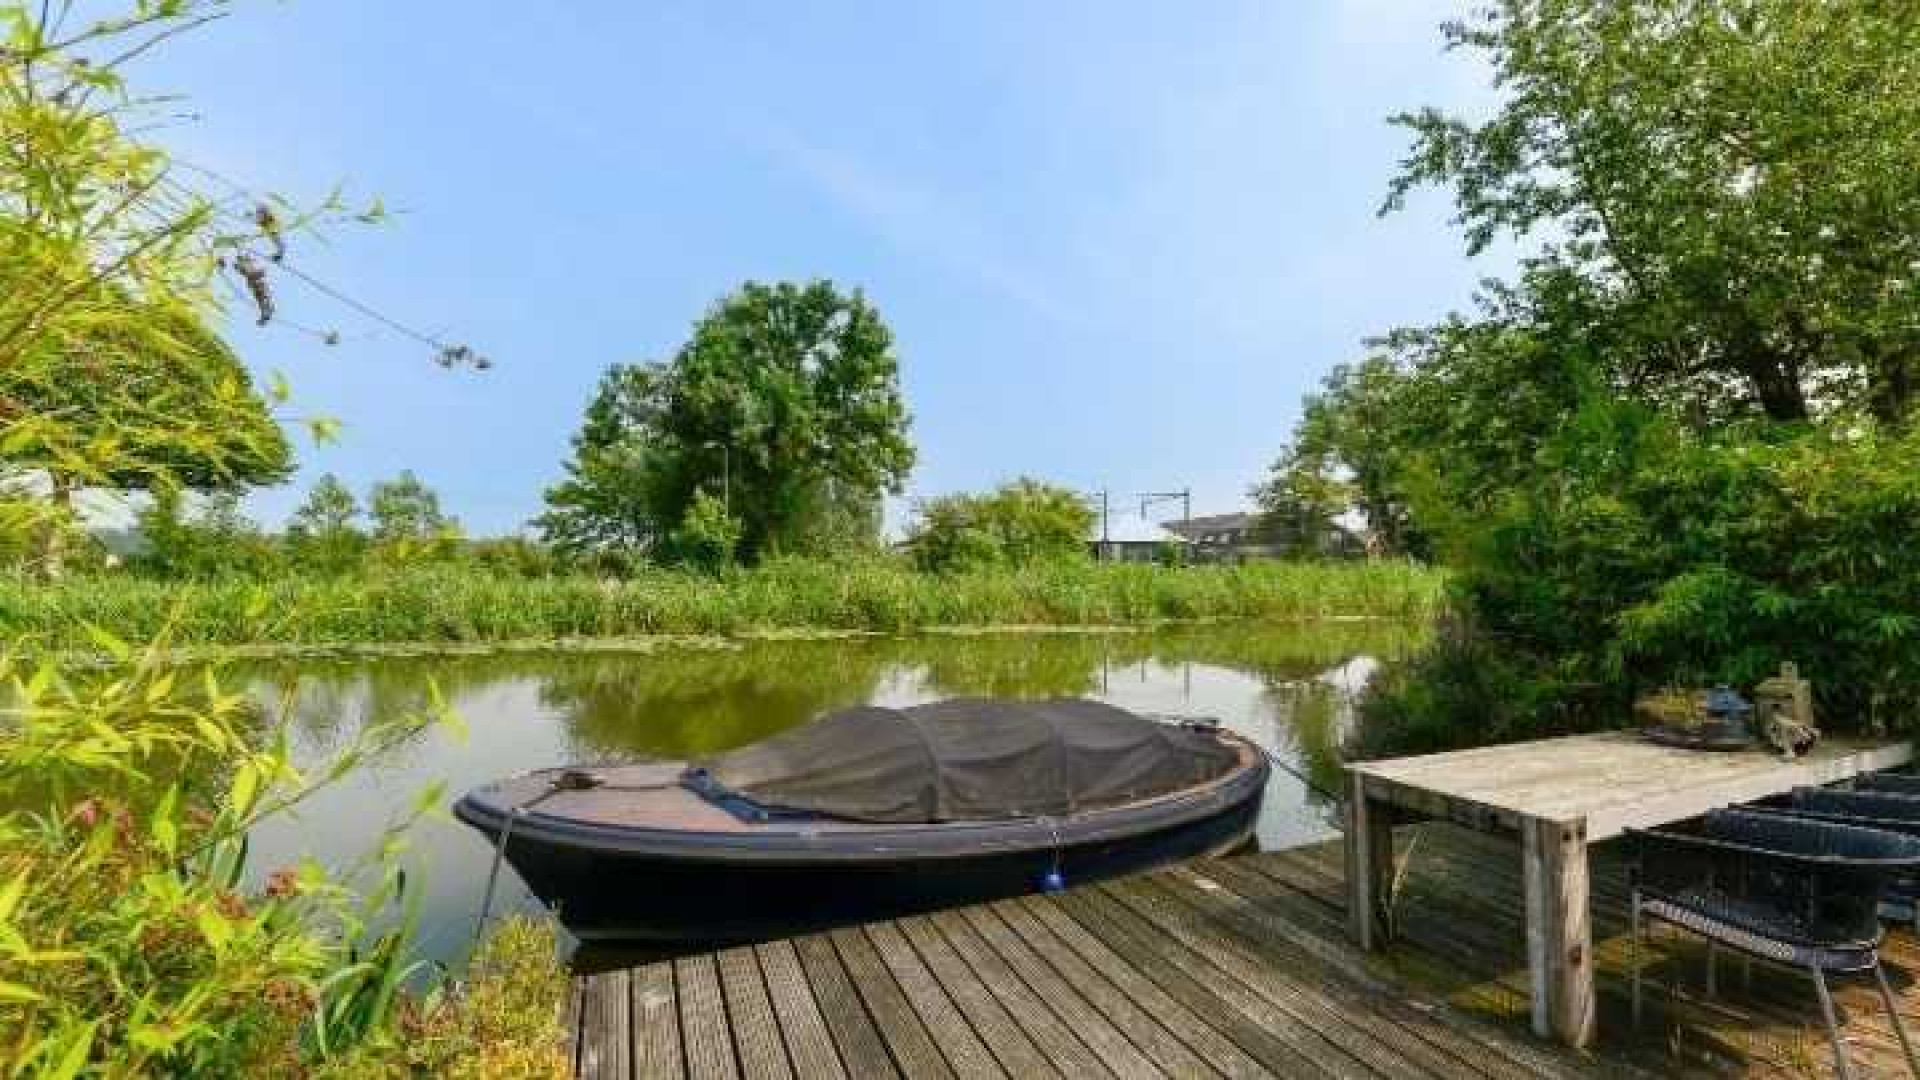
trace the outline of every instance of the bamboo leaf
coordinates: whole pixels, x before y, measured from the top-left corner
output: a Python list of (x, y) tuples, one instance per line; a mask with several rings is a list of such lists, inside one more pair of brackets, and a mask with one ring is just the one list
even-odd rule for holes
[(228, 805), (237, 816), (244, 816), (251, 807), (257, 794), (260, 777), (259, 773), (253, 762), (249, 761), (237, 767), (228, 792)]

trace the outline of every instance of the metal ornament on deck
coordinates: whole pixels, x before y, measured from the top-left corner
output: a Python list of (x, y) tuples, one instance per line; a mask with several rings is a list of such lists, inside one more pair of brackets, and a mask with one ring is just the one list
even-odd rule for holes
[(1754, 708), (1762, 734), (1768, 744), (1780, 752), (1784, 760), (1794, 760), (1813, 746), (1821, 735), (1815, 725), (1810, 682), (1801, 677), (1795, 663), (1787, 662), (1781, 665), (1780, 673), (1761, 682), (1754, 688)]

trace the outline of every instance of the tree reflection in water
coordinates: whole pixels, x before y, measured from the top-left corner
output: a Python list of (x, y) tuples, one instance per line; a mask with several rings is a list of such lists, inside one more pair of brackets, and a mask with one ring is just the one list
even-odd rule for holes
[[(301, 757), (318, 761), (370, 718), (424, 708), (434, 686), (468, 723), (465, 741), (430, 730), (305, 808), (297, 826), (257, 838), (268, 869), (307, 852), (330, 862), (353, 856), (428, 783), (444, 782), (448, 798), (503, 774), (568, 763), (639, 757), (699, 758), (759, 739), (835, 708), (862, 703), (897, 705), (958, 696), (1022, 697), (1094, 696), (1137, 710), (1212, 717), (1268, 747), (1329, 789), (1339, 782), (1338, 748), (1372, 660), (1404, 656), (1422, 632), (1397, 623), (1219, 623), (1128, 633), (927, 634), (912, 637), (750, 642), (723, 649), (674, 649), (636, 654), (527, 653), (260, 664), (246, 671), (264, 702), (288, 701)], [(447, 821), (430, 826), (414, 848), (428, 887), (423, 919), (429, 950), (446, 959), (459, 955), (492, 852), (478, 836)], [(1293, 776), (1277, 771), (1259, 831), (1265, 846), (1300, 843), (1324, 834), (1326, 806)]]

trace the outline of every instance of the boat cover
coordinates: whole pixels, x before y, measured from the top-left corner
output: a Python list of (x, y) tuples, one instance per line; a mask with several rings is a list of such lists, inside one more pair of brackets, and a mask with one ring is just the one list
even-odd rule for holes
[(834, 711), (808, 724), (703, 762), (697, 787), (735, 795), (758, 806), (867, 822), (930, 823), (1058, 816), (1114, 806), (1173, 792), (1226, 775), (1238, 765), (1237, 751), (1207, 731), (1157, 722), (1107, 704), (1081, 699), (1022, 702), (982, 699), (958, 699), (900, 709), (867, 706)]

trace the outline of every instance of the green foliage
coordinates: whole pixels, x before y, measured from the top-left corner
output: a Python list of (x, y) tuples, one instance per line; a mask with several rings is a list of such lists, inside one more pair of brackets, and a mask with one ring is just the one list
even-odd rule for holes
[(554, 554), (547, 546), (522, 537), (506, 537), (464, 541), (461, 549), (464, 560), (476, 568), (487, 573), (529, 578), (546, 577), (559, 572), (560, 566)]
[(272, 644), (314, 646), (391, 642), (496, 642), (805, 629), (897, 631), (920, 627), (1011, 624), (1086, 626), (1221, 617), (1372, 616), (1417, 619), (1434, 615), (1442, 605), (1444, 576), (1410, 563), (1255, 563), (1178, 569), (1080, 560), (932, 575), (893, 559), (829, 560), (785, 558), (719, 576), (677, 569), (643, 568), (627, 579), (574, 576), (518, 578), (453, 566), (415, 567), (362, 578), (280, 578), (257, 586), (235, 581), (160, 583), (123, 577), (77, 578), (55, 586), (0, 581), (0, 638), (26, 638), (49, 648), (91, 651), (87, 624), (106, 626), (128, 639), (148, 637), (169, 624), (181, 646)]
[(603, 375), (580, 430), (573, 438), (573, 456), (566, 464), (567, 478), (546, 492), (547, 510), (536, 522), (547, 542), (566, 556), (617, 555), (636, 557), (645, 553), (677, 524), (667, 482), (672, 459), (660, 446), (662, 370), (651, 366), (615, 365)]
[(859, 291), (845, 296), (827, 281), (765, 285), (751, 282), (718, 303), (694, 328), (692, 337), (667, 364), (614, 367), (604, 378), (574, 444), (566, 481), (547, 492), (548, 511), (538, 521), (545, 536), (565, 553), (664, 551), (699, 493), (716, 494), (740, 527), (739, 554), (750, 561), (782, 552), (817, 550), (818, 523), (824, 518), (875, 521), (865, 513), (883, 492), (898, 489), (913, 461), (890, 332)]
[(279, 550), (240, 509), (238, 495), (224, 491), (202, 498), (191, 518), (185, 513), (183, 496), (177, 491), (163, 490), (156, 492), (135, 520), (144, 548), (130, 560), (130, 568), (147, 575), (177, 580), (258, 579), (270, 576), (279, 566)]
[(344, 574), (360, 566), (368, 551), (368, 537), (358, 525), (361, 514), (358, 501), (340, 480), (331, 474), (324, 474), (315, 482), (306, 499), (289, 520), (284, 540), (287, 557), (293, 565), (311, 572), (326, 574)]
[(1021, 567), (1040, 562), (1085, 559), (1095, 515), (1079, 493), (1024, 477), (984, 494), (957, 494), (930, 499), (920, 506), (908, 543), (917, 564), (926, 569), (945, 571), (997, 567)]
[(411, 470), (403, 470), (395, 480), (375, 484), (369, 495), (369, 515), (371, 519), (373, 540), (382, 544), (423, 543), (440, 539), (458, 530), (458, 523), (442, 512), (437, 494), (420, 481)]
[[(212, 490), (277, 483), (292, 472), (291, 448), (239, 360), (188, 308), (163, 307), (142, 313), (135, 300), (124, 301), (145, 324), (139, 334), (119, 323), (92, 330), (78, 327), (64, 354), (46, 366), (0, 367), (0, 397), (26, 414), (62, 417), (60, 426), (28, 426), (6, 447), (5, 462), (17, 468), (57, 471), (61, 482), (135, 491), (163, 483)], [(112, 466), (78, 477), (60, 440), (112, 440), (117, 446)]]
[(1401, 474), (1407, 470), (1406, 443), (1400, 428), (1410, 420), (1405, 380), (1388, 356), (1374, 356), (1357, 366), (1339, 365), (1323, 381), (1321, 392), (1306, 398), (1291, 443), (1273, 465), (1267, 482), (1254, 492), (1270, 531), (1304, 554), (1314, 553), (1317, 540), (1349, 509), (1363, 514), (1373, 549), (1383, 554), (1425, 556), (1428, 545), (1413, 523), (1406, 492), (1401, 489)]
[(75, 488), (231, 487), (277, 480), (291, 467), (286, 440), (231, 352), (209, 331), (217, 270), (261, 238), (257, 222), (224, 219), (216, 202), (172, 174), (166, 155), (129, 133), (154, 119), (156, 99), (134, 95), (124, 86), (119, 67), (146, 48), (219, 15), (212, 2), (187, 1), (140, 7), (134, 15), (66, 26), (71, 5), (0, 3), (0, 244), (0, 468), (10, 479), (27, 472), (46, 480), (52, 497), (38, 526), (38, 572), (55, 577), (65, 569)]
[[(12, 635), (0, 660), (0, 1071), (19, 1076), (298, 1076), (374, 1046), (395, 1046), (410, 977), (411, 896), (396, 862), (403, 820), (380, 843), (363, 872), (335, 876), (314, 865), (283, 867), (256, 883), (245, 866), (249, 830), (418, 728), (418, 718), (381, 717), (341, 756), (307, 777), (293, 767), (288, 728), (224, 687), (215, 672), (192, 678), (168, 663), (167, 617), (156, 612), (143, 650), (94, 626), (71, 626), (108, 665), (23, 664), (13, 649), (48, 645)], [(56, 578), (69, 562), (76, 488), (154, 491), (154, 533), (195, 538), (170, 556), (216, 559), (224, 574), (259, 540), (238, 512), (234, 488), (278, 479), (289, 469), (286, 441), (233, 355), (210, 332), (220, 275), (248, 293), (262, 324), (273, 319), (272, 274), (292, 233), (339, 209), (335, 200), (308, 216), (277, 200), (235, 209), (227, 187), (209, 196), (140, 132), (174, 126), (179, 99), (128, 89), (122, 67), (227, 12), (224, 0), (138, 0), (117, 11), (110, 6), (0, 1), (0, 485), (0, 549), (41, 541), (35, 571)], [(181, 520), (180, 493), (193, 488), (221, 491), (191, 524)], [(269, 617), (264, 595), (233, 595), (248, 622)]]
[(1365, 364), (1336, 372), (1307, 413), (1269, 488), (1271, 502), (1322, 516), (1351, 508), (1397, 522), (1451, 568), (1465, 627), (1404, 676), (1385, 680), (1368, 711), (1377, 725), (1424, 749), (1624, 720), (1632, 695), (1670, 683), (1750, 682), (1791, 658), (1813, 673), (1825, 724), (1864, 726), (1916, 697), (1909, 627), (1917, 578), (1897, 516), (1911, 505), (1913, 367), (1920, 344), (1920, 291), (1912, 286), (1920, 233), (1893, 222), (1920, 220), (1920, 176), (1897, 163), (1920, 151), (1920, 25), (1900, 6), (1808, 4), (1787, 0), (1694, 4), (1655, 0), (1502, 0), (1444, 31), (1449, 44), (1486, 54), (1503, 95), (1490, 118), (1473, 123), (1427, 110), (1400, 117), (1415, 139), (1387, 208), (1422, 184), (1450, 188), (1472, 251), (1506, 237), (1538, 244), (1514, 280), (1488, 283), (1472, 313), (1386, 335)]
[(396, 820), (367, 868), (375, 882), (366, 900), (315, 864), (277, 868), (259, 884), (248, 884), (248, 832), (438, 716), (385, 717), (310, 776), (294, 768), (286, 726), (260, 717), (246, 694), (229, 692), (212, 671), (191, 680), (171, 666), (161, 645), (137, 651), (93, 629), (113, 667), (82, 671), (0, 657), (6, 704), (0, 716), (0, 846), (0, 1032), (0, 1063), (13, 1073), (74, 1075), (89, 1065), (105, 1075), (256, 1075), (328, 1059), (395, 1027), (407, 962), (407, 919), (383, 931), (384, 912), (409, 901), (397, 863), (406, 821)]
[(372, 556), (382, 566), (404, 566), (455, 560), (463, 550), (459, 523), (441, 510), (438, 495), (408, 470), (403, 470), (394, 480), (376, 483), (368, 495), (368, 512), (371, 522)]
[(1359, 706), (1360, 721), (1344, 741), (1343, 756), (1350, 760), (1417, 754), (1573, 733), (1604, 725), (1619, 701), (1609, 701), (1603, 688), (1570, 675), (1534, 653), (1508, 647), (1469, 622), (1450, 615), (1442, 618), (1427, 646), (1405, 659), (1384, 665), (1367, 688)]
[(340, 1060), (326, 1062), (314, 1071), (317, 1078), (404, 1080), (425, 1075), (453, 1080), (557, 1080), (572, 1075), (558, 1004), (570, 990), (552, 922), (515, 917), (497, 927), (473, 954), (461, 981), (420, 1002), (403, 998), (393, 1029), (365, 1042)]
[(1504, 97), (1497, 112), (1478, 125), (1428, 109), (1398, 118), (1415, 134), (1414, 148), (1388, 197), (1392, 208), (1416, 185), (1451, 187), (1470, 250), (1481, 251), (1502, 234), (1552, 237), (1522, 279), (1521, 293), (1557, 347), (1594, 357), (1617, 384), (1685, 411), (1800, 421), (1823, 407), (1850, 406), (1890, 421), (1904, 416), (1912, 395), (1920, 313), (1912, 269), (1920, 259), (1920, 181), (1907, 164), (1920, 154), (1920, 22), (1901, 4), (1811, 4), (1795, 0), (1683, 3), (1672, 0), (1499, 0), (1474, 19), (1446, 27), (1447, 43), (1487, 54)]
[(678, 561), (710, 571), (717, 571), (732, 564), (742, 533), (742, 524), (725, 510), (720, 500), (704, 492), (696, 492), (679, 527), (671, 536), (671, 549)]

